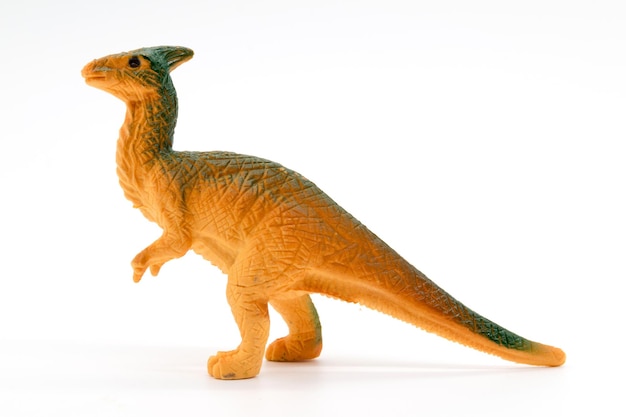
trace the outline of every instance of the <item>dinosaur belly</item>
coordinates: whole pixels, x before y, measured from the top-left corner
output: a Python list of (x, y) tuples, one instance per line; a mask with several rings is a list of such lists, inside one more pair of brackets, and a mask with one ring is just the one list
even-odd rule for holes
[(226, 243), (208, 235), (202, 235), (198, 236), (194, 236), (191, 249), (198, 254), (219, 268), (223, 273), (227, 274), (230, 267), (234, 262), (237, 252), (236, 248), (231, 247)]

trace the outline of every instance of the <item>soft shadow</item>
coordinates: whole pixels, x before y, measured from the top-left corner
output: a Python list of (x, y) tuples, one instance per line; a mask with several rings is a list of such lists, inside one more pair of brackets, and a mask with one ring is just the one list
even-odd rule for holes
[(316, 374), (359, 375), (366, 379), (370, 376), (379, 378), (382, 374), (392, 377), (428, 378), (439, 377), (473, 377), (477, 375), (495, 375), (529, 373), (545, 371), (549, 368), (528, 366), (513, 364), (495, 364), (497, 365), (447, 362), (420, 362), (385, 358), (345, 357), (323, 357), (312, 361), (296, 363), (285, 363), (265, 362), (264, 371), (275, 375), (288, 374), (292, 376), (301, 375), (311, 376)]

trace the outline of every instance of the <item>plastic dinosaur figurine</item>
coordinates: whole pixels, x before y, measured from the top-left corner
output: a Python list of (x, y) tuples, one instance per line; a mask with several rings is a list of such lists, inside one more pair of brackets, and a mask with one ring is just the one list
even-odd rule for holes
[[(148, 268), (156, 276), (164, 263), (193, 250), (218, 267), (228, 276), (227, 298), (241, 334), (241, 344), (233, 351), (218, 353), (208, 359), (208, 374), (221, 379), (253, 378), (260, 372), (263, 356), (272, 361), (300, 361), (318, 357), (322, 348), (321, 326), (309, 293), (316, 293), (367, 306), (459, 343), (513, 362), (543, 366), (559, 366), (565, 362), (563, 350), (522, 338), (474, 312), (448, 294), (409, 263), (307, 179), (277, 163), (255, 157), (226, 152), (185, 152), (173, 150), (173, 138), (177, 115), (177, 99), (170, 72), (193, 56), (192, 50), (182, 47), (159, 46), (107, 56), (90, 62), (81, 72), (87, 84), (112, 94), (127, 103), (127, 111), (117, 144), (117, 173), (126, 197), (150, 220), (156, 222), (163, 230), (163, 234), (133, 259), (134, 281), (138, 282)], [(269, 331), (268, 304), (272, 305), (288, 324), (289, 334), (266, 347)]]

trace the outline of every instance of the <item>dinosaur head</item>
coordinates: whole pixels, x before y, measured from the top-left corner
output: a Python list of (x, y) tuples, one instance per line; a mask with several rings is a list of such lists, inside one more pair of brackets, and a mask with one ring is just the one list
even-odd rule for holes
[(164, 88), (173, 88), (169, 73), (183, 63), (192, 58), (193, 50), (184, 47), (166, 46), (159, 46), (139, 49), (107, 56), (93, 61), (86, 65), (82, 70), (82, 74), (87, 84), (110, 93), (126, 102), (140, 101), (148, 98), (161, 96)]

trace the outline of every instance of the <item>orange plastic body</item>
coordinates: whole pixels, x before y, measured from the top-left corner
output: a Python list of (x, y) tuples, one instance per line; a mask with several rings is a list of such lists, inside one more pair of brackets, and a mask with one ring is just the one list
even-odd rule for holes
[[(112, 55), (95, 60), (84, 67), (82, 74), (88, 84), (113, 94), (127, 104), (127, 113), (117, 144), (117, 172), (126, 197), (150, 220), (163, 228), (163, 235), (133, 258), (134, 281), (138, 282), (148, 268), (155, 276), (164, 263), (193, 250), (218, 267), (228, 276), (227, 297), (242, 338), (241, 344), (233, 351), (219, 353), (208, 360), (208, 372), (216, 378), (235, 379), (255, 377), (260, 371), (264, 356), (272, 361), (300, 361), (318, 357), (322, 348), (321, 325), (309, 294), (318, 293), (367, 306), (452, 340), (510, 361), (540, 366), (559, 366), (565, 362), (565, 354), (559, 349), (522, 338), (472, 311), (436, 285), (303, 176), (276, 163), (254, 157), (225, 152), (182, 152), (173, 150), (173, 137), (177, 116), (177, 99), (170, 72), (194, 55), (188, 48), (161, 46)], [(266, 347), (269, 331), (268, 303), (272, 305), (288, 323), (289, 334)]]

